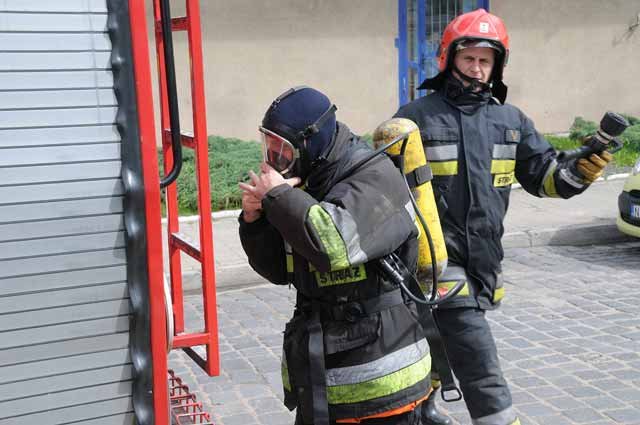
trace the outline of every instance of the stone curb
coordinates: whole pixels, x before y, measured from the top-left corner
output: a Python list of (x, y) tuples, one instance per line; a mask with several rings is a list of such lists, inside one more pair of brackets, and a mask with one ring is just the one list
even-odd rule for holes
[(608, 222), (593, 224), (568, 226), (560, 228), (513, 232), (507, 233), (502, 238), (503, 247), (506, 249), (513, 248), (525, 248), (545, 246), (558, 246), (567, 245), (578, 246), (583, 245), (606, 244), (625, 242), (635, 240), (634, 238), (619, 231), (614, 220)]

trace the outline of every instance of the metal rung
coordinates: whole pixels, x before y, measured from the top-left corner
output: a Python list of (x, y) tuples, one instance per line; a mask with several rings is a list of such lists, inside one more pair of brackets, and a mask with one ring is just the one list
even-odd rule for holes
[(192, 398), (192, 394), (189, 392), (184, 392), (180, 391), (180, 392), (171, 394), (171, 397), (173, 401), (179, 401), (181, 402), (186, 400), (187, 401), (191, 400), (195, 402), (195, 399)]
[(196, 145), (194, 135), (192, 132), (183, 131), (185, 132), (181, 132), (181, 144), (184, 146), (195, 150), (196, 149)]
[(200, 247), (194, 243), (189, 242), (182, 234), (178, 233), (172, 233), (170, 240), (171, 245), (176, 247), (184, 252), (196, 260), (201, 262), (201, 256)]
[[(195, 140), (193, 132), (187, 131), (181, 131), (181, 136), (180, 141), (183, 146), (195, 150), (197, 146)], [(171, 135), (172, 133), (170, 129), (164, 129), (163, 134), (163, 143), (171, 145)]]
[(185, 16), (181, 17), (171, 18), (171, 27), (172, 31), (187, 31), (188, 29), (188, 18)]
[(201, 345), (205, 345), (209, 343), (211, 337), (209, 333), (199, 332), (201, 333), (196, 333), (180, 334), (175, 336), (174, 341), (173, 348), (180, 348), (191, 347)]
[[(186, 16), (181, 17), (171, 18), (171, 30), (175, 32), (180, 31), (188, 31), (189, 24)], [(155, 30), (157, 34), (162, 34), (162, 25), (161, 21), (155, 21)]]
[[(172, 423), (176, 425), (189, 425), (193, 424), (204, 425), (214, 425), (211, 420), (211, 416), (208, 412), (204, 411), (202, 403), (197, 401), (195, 394), (189, 392), (188, 385), (182, 384), (182, 380), (171, 370), (168, 370), (168, 376), (171, 388), (170, 399)], [(173, 395), (175, 389), (187, 391), (185, 394)]]

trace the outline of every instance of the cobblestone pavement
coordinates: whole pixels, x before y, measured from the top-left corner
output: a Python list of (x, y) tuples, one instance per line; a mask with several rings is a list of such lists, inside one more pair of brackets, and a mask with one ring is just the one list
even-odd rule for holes
[[(523, 424), (563, 425), (568, 424), (640, 424), (640, 242), (592, 247), (545, 247), (508, 250), (504, 263), (507, 295), (502, 307), (488, 314), (499, 349), (502, 365), (512, 390), (514, 403)], [(221, 376), (208, 378), (181, 352), (173, 351), (170, 356), (170, 365), (189, 385), (212, 414), (216, 425), (293, 424), (293, 417), (281, 403), (282, 392), (279, 371), (282, 331), (292, 310), (294, 291), (284, 287), (264, 286), (218, 294), (220, 334)], [(202, 306), (197, 295), (186, 297), (185, 315), (188, 319), (187, 326), (196, 329), (201, 327)], [(470, 424), (463, 402), (447, 404), (442, 403), (459, 424)]]

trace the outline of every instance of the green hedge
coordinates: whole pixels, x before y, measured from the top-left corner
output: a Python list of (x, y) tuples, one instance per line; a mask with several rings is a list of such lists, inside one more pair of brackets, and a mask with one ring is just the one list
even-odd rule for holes
[[(248, 170), (252, 169), (257, 172), (262, 158), (261, 148), (259, 143), (232, 138), (226, 138), (215, 136), (209, 136), (208, 140), (209, 152), (211, 207), (213, 211), (232, 209), (237, 209), (241, 207), (241, 195), (238, 186), (239, 181), (246, 180)], [(183, 167), (177, 182), (179, 195), (178, 199), (180, 214), (197, 214), (197, 195), (194, 152), (190, 149), (183, 149)], [(161, 149), (157, 152), (162, 163), (162, 153)]]
[[(640, 119), (633, 116), (623, 114), (630, 124), (630, 127), (619, 137), (623, 144), (623, 148), (614, 155), (614, 164), (620, 167), (630, 167), (634, 164), (640, 154)], [(578, 141), (594, 133), (597, 129), (599, 124), (592, 121), (585, 120), (581, 117), (577, 117), (574, 122), (570, 130), (569, 140), (564, 141), (556, 138), (547, 137), (556, 149), (566, 149), (575, 147), (580, 145)]]
[[(241, 207), (241, 197), (237, 182), (247, 179), (247, 171), (251, 169), (257, 172), (262, 158), (261, 148), (259, 144), (253, 141), (246, 141), (238, 139), (210, 136), (208, 140), (209, 148), (210, 181), (211, 193), (211, 206), (213, 211), (232, 209), (237, 209)], [(183, 149), (183, 166), (181, 175), (178, 179), (179, 201), (180, 214), (195, 214), (197, 210), (196, 185), (194, 154), (191, 149)], [(627, 116), (632, 126), (627, 129), (621, 137), (625, 145), (623, 149), (614, 155), (615, 165), (619, 167), (629, 167), (633, 165), (640, 154), (640, 119), (633, 117)], [(597, 128), (597, 124), (577, 117), (572, 125), (569, 137), (565, 137), (550, 135), (545, 136), (554, 147), (559, 150), (572, 149), (580, 145), (579, 140), (593, 133)], [(371, 135), (367, 134), (362, 137), (370, 142)], [(158, 153), (161, 162), (163, 157), (160, 149)]]

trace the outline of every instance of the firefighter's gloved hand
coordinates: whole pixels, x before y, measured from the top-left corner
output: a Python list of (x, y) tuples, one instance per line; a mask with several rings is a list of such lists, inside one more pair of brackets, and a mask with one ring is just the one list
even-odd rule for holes
[(593, 154), (588, 158), (582, 158), (577, 161), (576, 169), (583, 175), (585, 181), (590, 184), (600, 177), (601, 177), (607, 164), (612, 160), (612, 156), (608, 151), (604, 151), (598, 154)]

